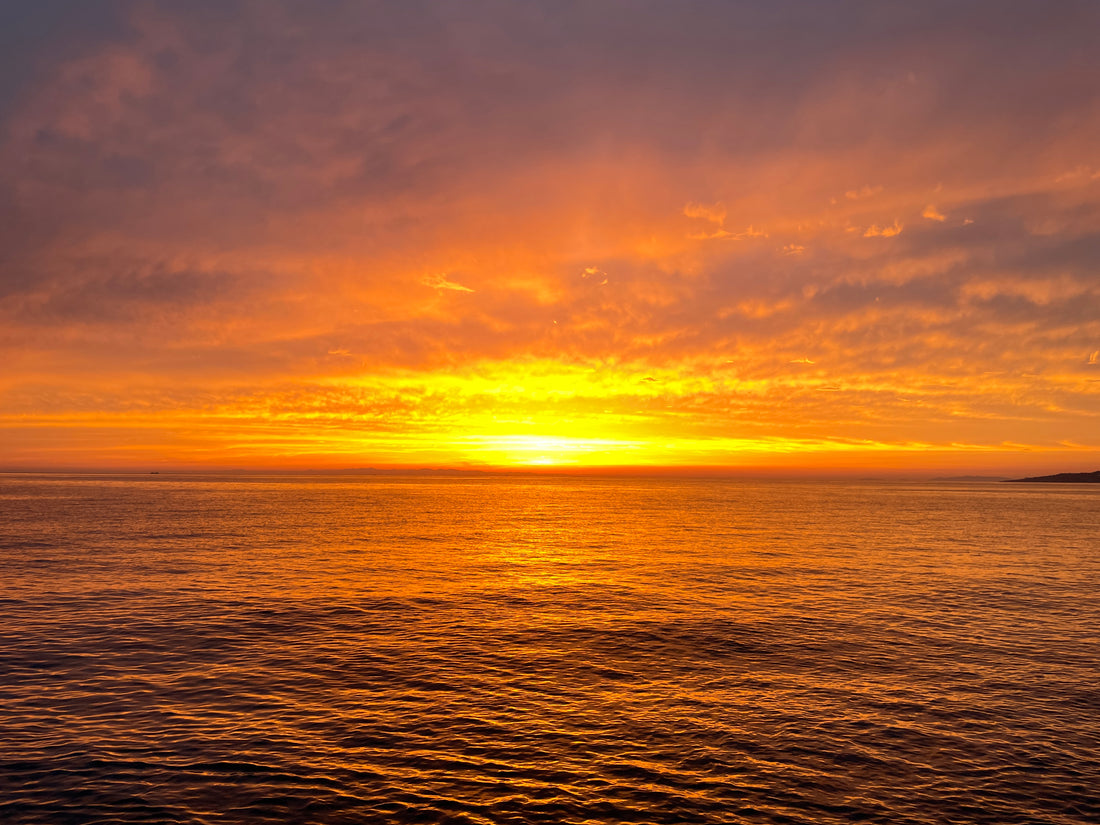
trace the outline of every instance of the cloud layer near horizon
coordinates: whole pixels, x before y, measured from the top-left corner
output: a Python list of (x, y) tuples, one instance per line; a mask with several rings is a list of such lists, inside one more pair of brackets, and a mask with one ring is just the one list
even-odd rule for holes
[(0, 462), (12, 467), (141, 463), (505, 463), (535, 460), (598, 463), (740, 463), (796, 453), (968, 454), (974, 467), (987, 455), (1091, 463), (1100, 444), (1100, 10), (1092, 3), (1009, 4), (624, 3), (53, 4), (7, 10), (0, 160)]

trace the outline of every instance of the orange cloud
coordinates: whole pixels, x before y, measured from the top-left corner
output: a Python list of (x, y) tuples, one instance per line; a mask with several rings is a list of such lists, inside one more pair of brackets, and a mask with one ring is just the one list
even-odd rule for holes
[(887, 238), (896, 236), (902, 232), (903, 226), (897, 220), (891, 225), (881, 227), (876, 224), (872, 225), (865, 230), (863, 234), (864, 237), (880, 237)]
[(858, 200), (872, 197), (882, 192), (883, 186), (875, 186), (865, 185), (858, 189), (849, 190), (845, 193), (845, 197), (850, 200)]
[(446, 275), (438, 274), (426, 275), (422, 280), (423, 284), (437, 290), (448, 290), (462, 292), (474, 292), (474, 290), (456, 282), (449, 280)]
[[(0, 467), (164, 461), (229, 464), (612, 463), (876, 462), (1009, 460), (1014, 455), (1092, 458), (1100, 399), (1095, 381), (1100, 197), (1093, 174), (1100, 99), (1071, 78), (1100, 65), (1085, 41), (1090, 27), (1056, 9), (1043, 10), (1044, 44), (1030, 36), (1032, 9), (998, 9), (999, 29), (968, 34), (980, 48), (959, 47), (959, 11), (911, 11), (922, 25), (896, 26), (895, 9), (853, 28), (843, 14), (805, 8), (816, 38), (795, 45), (764, 6), (717, 7), (639, 11), (628, 33), (606, 9), (466, 6), (462, 26), (438, 9), (416, 15), (344, 5), (306, 16), (275, 3), (223, 9), (214, 38), (204, 12), (186, 7), (113, 7), (98, 24), (56, 39), (33, 26), (24, 52), (0, 55), (17, 89), (0, 97), (0, 201), (7, 217), (0, 230)], [(731, 52), (708, 34), (719, 29), (753, 33), (745, 48)]]

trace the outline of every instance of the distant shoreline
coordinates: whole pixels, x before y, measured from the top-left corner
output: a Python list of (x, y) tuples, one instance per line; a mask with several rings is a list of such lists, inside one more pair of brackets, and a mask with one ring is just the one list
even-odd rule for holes
[(1029, 482), (1030, 483), (1100, 483), (1100, 471), (1095, 471), (1090, 473), (1062, 473), (1053, 475), (1015, 479), (1008, 479), (1007, 481), (1013, 483)]

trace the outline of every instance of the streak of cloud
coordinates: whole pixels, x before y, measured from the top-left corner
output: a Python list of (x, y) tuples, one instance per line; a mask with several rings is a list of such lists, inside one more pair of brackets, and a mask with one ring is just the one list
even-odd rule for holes
[(873, 224), (864, 231), (863, 236), (868, 238), (875, 237), (889, 238), (900, 234), (903, 229), (901, 223), (895, 220), (893, 224), (880, 227), (879, 225)]
[(475, 290), (453, 281), (449, 280), (446, 275), (438, 274), (434, 274), (423, 277), (422, 284), (438, 290), (446, 290), (462, 292), (474, 292)]

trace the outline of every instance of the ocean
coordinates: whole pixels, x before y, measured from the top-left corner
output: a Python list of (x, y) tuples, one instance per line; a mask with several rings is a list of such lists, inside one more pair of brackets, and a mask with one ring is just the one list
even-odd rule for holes
[(26, 823), (1065, 823), (1100, 823), (1100, 486), (977, 483), (823, 482), (564, 477), (2, 475), (0, 484), (0, 823)]

